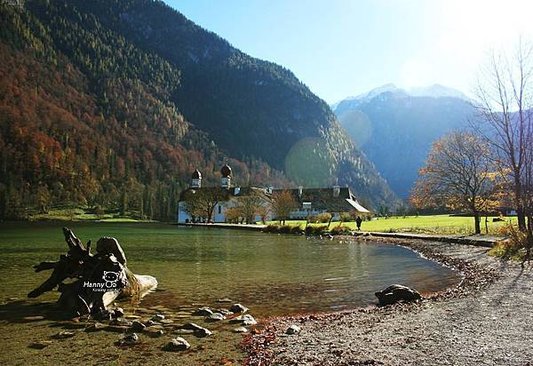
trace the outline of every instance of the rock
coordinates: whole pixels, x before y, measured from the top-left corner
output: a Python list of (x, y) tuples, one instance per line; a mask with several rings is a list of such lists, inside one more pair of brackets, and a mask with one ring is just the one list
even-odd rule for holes
[(249, 314), (244, 314), (246, 315), (242, 315), (235, 318), (230, 321), (232, 323), (239, 323), (243, 325), (244, 326), (249, 326), (256, 325), (257, 323), (257, 321)]
[(198, 329), (203, 328), (195, 323), (187, 323), (180, 327), (180, 329), (190, 330), (194, 330), (193, 331)]
[(201, 338), (206, 337), (212, 335), (212, 332), (206, 328), (200, 326), (194, 323), (187, 323), (178, 330), (187, 330), (192, 331), (194, 335)]
[(133, 323), (130, 321), (123, 318), (119, 318), (112, 320), (110, 323), (110, 325), (121, 326), (131, 327)]
[(164, 319), (160, 321), (161, 324), (168, 325), (173, 323), (173, 320), (169, 319)]
[(249, 309), (246, 307), (238, 303), (236, 304), (235, 304), (230, 307), (230, 311), (233, 313), (244, 313), (248, 311)]
[(195, 332), (195, 331), (191, 329), (187, 329), (179, 328), (174, 331), (178, 334), (194, 334)]
[(146, 308), (141, 307), (137, 307), (136, 309), (136, 313), (143, 314), (152, 314), (153, 311)]
[(159, 324), (159, 323), (151, 319), (149, 320), (145, 323), (144, 323), (146, 327), (148, 327)]
[(133, 332), (142, 332), (146, 327), (146, 325), (141, 322), (137, 320), (135, 320), (132, 322), (131, 329)]
[(393, 304), (400, 301), (410, 302), (413, 301), (420, 300), (421, 296), (418, 291), (402, 285), (394, 284), (381, 291), (376, 292), (375, 295), (378, 298), (380, 306), (389, 305)]
[(184, 351), (190, 348), (191, 347), (189, 343), (183, 338), (182, 337), (178, 337), (173, 339), (163, 347), (163, 350), (166, 351), (175, 352)]
[(119, 307), (118, 307), (114, 309), (114, 317), (116, 318), (120, 318), (124, 317), (124, 312), (123, 308)]
[(46, 318), (43, 316), (27, 316), (22, 319), (25, 321), (29, 321), (27, 322), (34, 321), (38, 321), (43, 320)]
[(102, 330), (108, 327), (107, 326), (107, 325), (97, 322), (94, 323), (90, 325), (86, 328), (85, 329), (86, 332), (93, 332)]
[(165, 319), (165, 316), (163, 315), (164, 314), (158, 313), (154, 315), (151, 320), (156, 322), (160, 322)]
[(76, 333), (72, 331), (61, 331), (53, 336), (53, 338), (60, 339), (65, 339), (69, 338), (74, 337)]
[(247, 333), (248, 331), (248, 329), (244, 327), (240, 327), (233, 329), (233, 332), (236, 333)]
[(213, 311), (208, 307), (200, 307), (202, 308), (198, 308), (192, 315), (197, 316), (209, 316), (213, 314)]
[(203, 328), (196, 330), (194, 333), (195, 336), (201, 338), (207, 337), (213, 334), (212, 333), (212, 332), (206, 328)]
[(219, 313), (225, 316), (230, 316), (234, 314), (233, 312), (227, 309), (221, 308), (214, 310), (215, 313)]
[(100, 321), (111, 321), (114, 317), (114, 312), (103, 309), (102, 308), (99, 312), (93, 315), (93, 318), (96, 319)]
[(231, 303), (232, 301), (231, 299), (227, 298), (221, 298), (223, 299), (219, 299), (215, 302), (220, 303)]
[(68, 321), (70, 322), (63, 322), (55, 323), (60, 326), (64, 329), (84, 329), (86, 328), (86, 324), (73, 321)]
[(36, 342), (32, 342), (29, 346), (30, 348), (37, 349), (43, 349), (47, 347), (53, 343), (50, 341), (38, 341)]
[(294, 324), (290, 326), (289, 326), (285, 332), (285, 334), (292, 335), (300, 333), (301, 329), (298, 325), (294, 325)]
[(123, 337), (118, 341), (118, 345), (122, 346), (126, 346), (133, 345), (137, 343), (139, 343), (139, 336), (135, 333), (130, 333), (132, 334), (128, 334)]
[[(166, 312), (170, 311), (170, 309), (164, 306), (160, 305), (155, 305), (157, 306), (153, 306), (149, 307), (149, 309), (161, 312)], [(160, 289), (159, 289), (159, 290), (163, 291)]]
[(164, 330), (160, 327), (162, 326), (152, 326), (145, 328), (145, 329), (143, 333), (148, 335), (151, 337), (159, 337), (163, 335), (164, 334)]
[(127, 333), (128, 330), (130, 330), (130, 328), (129, 326), (119, 325), (108, 325), (105, 330), (110, 332), (121, 333)]
[(223, 320), (227, 318), (222, 314), (217, 312), (216, 312), (206, 317), (206, 321), (221, 321)]

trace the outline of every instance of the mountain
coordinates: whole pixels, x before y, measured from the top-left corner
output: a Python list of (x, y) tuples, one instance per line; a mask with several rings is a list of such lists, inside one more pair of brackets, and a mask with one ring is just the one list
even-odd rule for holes
[(50, 205), (69, 204), (135, 211), (142, 216), (168, 218), (173, 216), (177, 194), (188, 184), (191, 172), (199, 167), (207, 183), (213, 184), (219, 180), (219, 168), (225, 161), (232, 166), (236, 184), (325, 186), (335, 183), (351, 186), (363, 202), (372, 207), (395, 204), (396, 198), (370, 162), (353, 144), (326, 103), (316, 96), (286, 68), (245, 55), (215, 34), (203, 29), (160, 1), (148, 0), (27, 0), (22, 7), (1, 0), (0, 47), (0, 217), (22, 217), (26, 207), (38, 206), (43, 211)]
[(439, 84), (435, 84), (430, 86), (424, 87), (416, 87), (408, 89), (407, 93), (411, 96), (418, 97), (423, 97), (442, 98), (447, 97), (460, 99), (468, 101), (469, 99), (465, 94), (458, 90), (451, 88)]
[(340, 122), (356, 144), (374, 164), (396, 194), (403, 198), (407, 198), (412, 186), (418, 175), (418, 171), (423, 165), (433, 142), (445, 134), (454, 130), (467, 128), (468, 120), (474, 118), (474, 110), (468, 98), (459, 91), (439, 85), (429, 87), (406, 90), (398, 88), (391, 83), (361, 95), (348, 98), (334, 105), (334, 111)]

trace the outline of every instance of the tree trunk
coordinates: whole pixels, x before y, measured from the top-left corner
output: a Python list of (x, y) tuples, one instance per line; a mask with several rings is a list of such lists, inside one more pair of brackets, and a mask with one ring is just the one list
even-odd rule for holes
[(517, 219), (518, 225), (520, 231), (525, 232), (526, 230), (526, 217), (522, 208), (523, 207), (517, 206), (516, 211), (517, 215)]
[(514, 186), (514, 195), (515, 195), (514, 199), (516, 207), (517, 219), (519, 230), (526, 233), (526, 216), (524, 211), (524, 207), (522, 204), (522, 185), (520, 179), (520, 171), (515, 171)]
[(480, 216), (479, 212), (474, 212), (475, 228), (475, 234), (477, 235), (481, 234), (480, 221)]
[(529, 262), (531, 258), (531, 250), (533, 247), (533, 216), (529, 215), (528, 214), (527, 221), (527, 228), (526, 249), (526, 254), (524, 260)]

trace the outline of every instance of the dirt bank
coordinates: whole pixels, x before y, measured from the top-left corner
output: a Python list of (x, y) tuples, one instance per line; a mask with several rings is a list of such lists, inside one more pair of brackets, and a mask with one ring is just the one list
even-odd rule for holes
[[(381, 308), (373, 307), (346, 312), (290, 318), (272, 319), (262, 333), (253, 336), (244, 343), (249, 354), (248, 365), (467, 365), (533, 365), (533, 271), (530, 266), (522, 269), (519, 264), (502, 262), (486, 255), (487, 248), (445, 243), (412, 241), (403, 243), (426, 256), (461, 270), (465, 277), (461, 285), (416, 304), (402, 305)], [(292, 323), (301, 327), (300, 333), (288, 336), (283, 333)]]

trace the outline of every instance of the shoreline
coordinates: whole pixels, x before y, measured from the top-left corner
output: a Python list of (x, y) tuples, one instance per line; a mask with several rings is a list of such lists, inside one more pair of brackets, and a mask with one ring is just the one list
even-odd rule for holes
[[(439, 235), (412, 233), (391, 232), (357, 231), (353, 231), (353, 235), (348, 235), (344, 234), (334, 236), (340, 238), (348, 238), (352, 239), (357, 238), (374, 237), (405, 240), (421, 240), (470, 245), (491, 248), (497, 241), (505, 239), (504, 237), (491, 235)], [(232, 229), (256, 231), (261, 231), (269, 225), (262, 224), (241, 224), (219, 223), (176, 223), (175, 226)], [(281, 234), (295, 235), (297, 234), (283, 233)]]
[[(245, 339), (242, 346), (248, 355), (246, 365), (447, 365), (477, 365), (484, 362), (491, 365), (528, 365), (529, 360), (533, 359), (533, 350), (525, 351), (533, 336), (533, 330), (524, 331), (522, 318), (513, 317), (517, 312), (533, 322), (533, 286), (529, 285), (533, 279), (531, 268), (522, 271), (518, 263), (503, 262), (486, 254), (488, 248), (484, 247), (433, 241), (408, 241), (387, 237), (367, 238), (369, 242), (386, 242), (407, 247), (427, 258), (460, 271), (463, 275), (463, 280), (459, 285), (428, 297), (417, 303), (404, 304), (382, 307), (373, 306), (339, 312), (267, 319), (262, 331)], [(301, 327), (301, 333), (289, 336), (283, 333), (293, 323)], [(507, 312), (504, 320), (497, 316), (502, 309)], [(493, 346), (492, 352), (484, 353), (477, 352)]]

